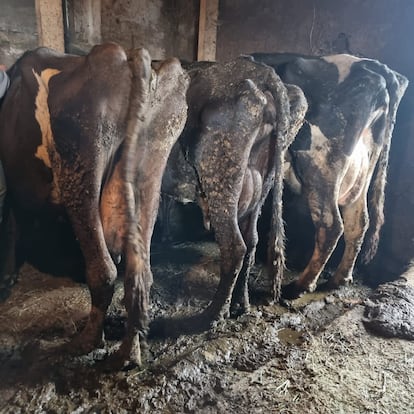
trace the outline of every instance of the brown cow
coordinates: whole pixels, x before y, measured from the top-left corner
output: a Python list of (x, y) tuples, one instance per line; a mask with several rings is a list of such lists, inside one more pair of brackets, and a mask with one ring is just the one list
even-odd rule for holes
[(25, 53), (9, 71), (11, 85), (0, 111), (0, 150), (8, 187), (8, 201), (19, 231), (14, 240), (9, 239), (9, 259), (1, 269), (3, 273), (15, 273), (25, 257), (20, 249), (28, 232), (40, 226), (53, 226), (60, 220), (69, 220), (85, 261), (87, 282), (91, 293), (92, 308), (86, 327), (70, 344), (70, 348), (76, 353), (87, 353), (101, 344), (103, 320), (111, 300), (118, 271), (113, 259), (121, 257), (125, 264), (125, 304), (128, 314), (126, 335), (118, 352), (110, 360), (118, 366), (125, 362), (140, 363), (139, 333), (145, 334), (148, 316), (149, 294), (152, 278), (149, 261), (149, 245), (157, 210), (162, 176), (170, 150), (181, 132), (185, 122), (187, 108), (185, 96), (188, 85), (188, 78), (177, 59), (162, 62), (157, 70), (152, 69), (149, 54), (145, 49), (134, 50), (129, 55), (117, 44), (106, 44), (94, 47), (87, 56), (79, 57), (59, 54), (44, 47)]
[[(192, 64), (189, 69), (191, 81), (187, 96), (189, 107), (188, 119), (183, 132), (171, 153), (163, 181), (162, 192), (170, 195), (181, 202), (197, 202), (203, 213), (204, 222), (207, 228), (212, 227), (220, 250), (220, 282), (212, 302), (202, 314), (187, 320), (166, 324), (154, 323), (154, 331), (162, 328), (164, 334), (174, 334), (174, 329), (183, 330), (206, 329), (212, 321), (229, 315), (230, 307), (234, 311), (246, 311), (249, 307), (247, 283), (250, 268), (254, 260), (257, 238), (257, 222), (263, 203), (271, 188), (274, 187), (272, 235), (270, 244), (271, 272), (274, 278), (274, 296), (278, 299), (284, 264), (282, 208), (281, 199), (283, 176), (283, 163), (285, 151), (302, 124), (307, 107), (303, 94), (298, 87), (284, 85), (272, 68), (242, 58), (226, 63), (209, 63)], [(233, 292), (237, 280), (238, 288)]]

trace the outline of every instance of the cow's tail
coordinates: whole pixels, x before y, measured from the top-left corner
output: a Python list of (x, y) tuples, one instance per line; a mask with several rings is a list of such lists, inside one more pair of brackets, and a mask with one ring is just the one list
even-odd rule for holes
[(369, 224), (365, 237), (360, 259), (363, 264), (367, 264), (372, 260), (376, 253), (378, 248), (380, 233), (380, 231), (384, 222), (384, 210), (385, 192), (386, 178), (388, 162), (389, 144), (383, 146), (379, 159), (375, 168), (374, 175), (371, 181), (368, 198)]
[(124, 302), (128, 313), (127, 336), (132, 335), (137, 326), (141, 332), (146, 333), (148, 321), (149, 292), (152, 281), (152, 276), (149, 266), (149, 258), (139, 225), (139, 218), (136, 213), (139, 209), (140, 197), (134, 198), (135, 171), (139, 169), (136, 164), (138, 158), (137, 154), (142, 138), (144, 122), (150, 99), (150, 85), (152, 73), (150, 54), (144, 49), (131, 50), (128, 57), (132, 74), (132, 82), (129, 103), (129, 110), (123, 151), (121, 160), (125, 195), (128, 208), (127, 214), (128, 232), (125, 242), (126, 268), (125, 274), (126, 284), (132, 283), (125, 291)]
[(373, 258), (377, 252), (379, 241), (381, 228), (384, 222), (384, 209), (386, 180), (391, 139), (395, 123), (397, 110), (400, 102), (408, 85), (408, 80), (403, 76), (376, 61), (371, 61), (372, 69), (383, 76), (386, 81), (389, 98), (389, 110), (384, 127), (383, 146), (371, 182), (368, 195), (369, 227), (366, 233), (360, 259), (363, 264), (369, 263)]
[(273, 141), (274, 148), (272, 165), (273, 169), (271, 175), (274, 179), (272, 199), (272, 210), (268, 249), (268, 265), (270, 274), (272, 278), (272, 294), (275, 301), (279, 300), (285, 265), (285, 248), (284, 244), (285, 238), (284, 226), (282, 213), (283, 179), (283, 169), (285, 152), (294, 137), (291, 137), (290, 131), (291, 123), (288, 90), (273, 69), (269, 69), (269, 74), (266, 86), (274, 98), (276, 109), (276, 117), (273, 131), (275, 139)]
[(269, 273), (272, 278), (272, 292), (273, 300), (278, 301), (280, 297), (285, 265), (285, 232), (283, 218), (282, 200), (283, 192), (283, 166), (284, 152), (283, 150), (284, 144), (276, 134), (274, 166), (275, 166), (274, 183), (272, 197), (272, 209), (270, 229), (268, 249), (268, 263)]

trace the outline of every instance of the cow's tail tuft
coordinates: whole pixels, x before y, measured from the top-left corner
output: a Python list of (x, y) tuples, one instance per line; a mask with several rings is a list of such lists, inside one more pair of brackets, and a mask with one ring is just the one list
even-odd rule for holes
[(385, 190), (388, 164), (390, 145), (396, 117), (397, 110), (400, 102), (408, 85), (408, 80), (403, 76), (376, 61), (371, 61), (370, 63), (375, 71), (383, 76), (386, 81), (389, 98), (389, 110), (386, 120), (384, 129), (383, 146), (371, 182), (368, 196), (369, 226), (365, 236), (360, 258), (361, 263), (366, 264), (370, 262), (374, 257), (377, 251), (380, 238), (380, 234), (381, 228), (384, 222), (384, 212)]

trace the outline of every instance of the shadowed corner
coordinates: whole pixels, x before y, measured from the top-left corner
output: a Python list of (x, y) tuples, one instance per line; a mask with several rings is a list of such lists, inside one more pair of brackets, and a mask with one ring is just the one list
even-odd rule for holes
[(0, 303), (6, 302), (6, 301), (10, 296), (12, 291), (12, 287), (16, 278), (15, 277), (14, 275), (5, 275), (0, 282)]
[(283, 286), (282, 285), (281, 293), (280, 302), (285, 305), (286, 301), (290, 301), (298, 298), (302, 296), (305, 292), (304, 290), (299, 288), (296, 283), (296, 281), (293, 281)]

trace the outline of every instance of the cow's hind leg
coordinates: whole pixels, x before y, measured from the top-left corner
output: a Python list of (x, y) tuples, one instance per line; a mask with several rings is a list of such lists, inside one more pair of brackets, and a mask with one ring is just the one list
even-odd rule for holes
[(362, 244), (368, 225), (368, 212), (366, 198), (366, 191), (363, 191), (356, 201), (343, 206), (341, 210), (344, 223), (344, 228), (345, 250), (341, 261), (334, 275), (329, 281), (329, 286), (334, 287), (352, 282), (354, 266), (358, 255), (361, 249)]
[[(103, 323), (108, 308), (111, 302), (114, 290), (114, 283), (117, 273), (116, 268), (107, 249), (101, 229), (102, 229), (99, 217), (89, 217), (89, 223), (83, 223), (73, 226), (78, 228), (77, 235), (80, 235), (79, 227), (84, 227), (89, 238), (83, 239), (84, 235), (79, 236), (79, 240), (85, 240), (87, 243), (81, 243), (81, 248), (85, 259), (87, 283), (90, 291), (91, 299), (91, 309), (87, 323), (82, 332), (73, 340), (72, 349), (75, 352), (86, 353), (102, 345), (103, 333)], [(96, 212), (90, 215), (96, 215)]]
[[(233, 290), (238, 276), (244, 262), (246, 250), (246, 246), (236, 221), (229, 216), (227, 222), (222, 222), (220, 217), (220, 225), (219, 230), (215, 232), (220, 251), (220, 281), (213, 299), (208, 307), (203, 313), (207, 325), (215, 320), (226, 318), (230, 315), (230, 306)], [(214, 227), (214, 220), (212, 217), (212, 223)], [(248, 296), (247, 301), (246, 307), (248, 305)], [(222, 212), (217, 214), (224, 214)]]
[[(117, 274), (117, 270), (108, 250), (104, 237), (103, 229), (99, 211), (99, 185), (88, 185), (83, 194), (74, 189), (84, 188), (72, 174), (65, 174), (60, 181), (60, 187), (65, 198), (64, 202), (74, 230), (75, 235), (79, 241), (81, 250), (85, 260), (87, 282), (91, 297), (91, 308), (88, 320), (84, 328), (68, 345), (69, 351), (78, 354), (88, 353), (97, 347), (102, 345), (103, 333), (103, 323), (107, 309), (111, 302), (114, 290), (114, 283)], [(90, 177), (83, 176), (84, 182), (99, 183), (99, 181), (93, 172), (96, 168), (89, 167)], [(78, 197), (72, 197), (75, 193)]]
[(231, 309), (232, 315), (249, 312), (250, 308), (249, 291), (248, 286), (250, 270), (255, 261), (256, 248), (258, 241), (257, 223), (260, 209), (258, 209), (242, 220), (240, 224), (241, 231), (246, 245), (247, 250), (244, 259), (242, 269), (237, 279), (236, 285), (232, 296)]
[[(153, 279), (149, 260), (151, 240), (158, 210), (161, 185), (166, 164), (172, 148), (185, 124), (187, 109), (185, 94), (187, 87), (187, 78), (177, 60), (173, 59), (162, 64), (157, 73), (157, 86), (151, 99), (151, 105), (142, 114), (142, 119), (146, 120), (146, 125), (141, 125), (141, 115), (134, 112), (130, 116), (128, 131), (135, 130), (139, 139), (135, 140), (128, 134), (120, 165), (125, 169), (125, 199), (124, 204), (126, 208), (126, 239), (125, 251), (126, 255), (125, 290), (124, 300), (128, 315), (125, 337), (118, 352), (114, 356), (114, 363), (118, 361), (130, 366), (141, 365), (141, 345), (145, 345), (148, 325), (149, 294)], [(150, 56), (137, 56), (132, 72), (140, 79), (143, 63), (146, 67), (145, 74), (151, 75)], [(131, 168), (130, 162), (131, 152), (140, 157), (136, 165)], [(150, 77), (144, 81), (149, 85)], [(141, 109), (147, 106), (138, 105)]]
[(124, 278), (124, 303), (128, 316), (125, 336), (117, 353), (113, 354), (109, 361), (109, 368), (121, 368), (127, 365), (134, 366), (140, 366), (142, 362), (141, 357), (141, 346), (146, 344), (148, 325), (148, 315), (150, 299), (149, 294), (152, 281), (152, 274), (144, 250), (143, 243), (138, 234), (130, 238), (126, 253), (126, 270)]
[(282, 297), (286, 299), (293, 299), (298, 297), (306, 291), (314, 291), (316, 287), (317, 281), (324, 267), (335, 248), (339, 239), (343, 232), (343, 224), (336, 200), (335, 191), (326, 190), (322, 191), (311, 191), (308, 197), (312, 220), (315, 228), (315, 244), (312, 256), (308, 264), (301, 274), (298, 280), (286, 285), (282, 290)]
[(214, 296), (212, 300), (205, 310), (198, 314), (188, 317), (179, 317), (171, 320), (157, 319), (151, 323), (149, 335), (152, 337), (173, 337), (183, 334), (190, 334), (204, 331), (210, 328), (213, 322), (222, 319), (227, 318), (230, 314), (230, 304), (233, 290), (239, 273), (242, 267), (244, 258), (246, 251), (246, 247), (237, 222), (237, 197), (232, 194), (225, 194), (223, 199), (220, 197), (214, 197), (219, 194), (223, 194), (223, 191), (213, 191), (214, 195), (210, 192), (206, 195), (208, 203), (209, 218), (212, 226), (215, 230), (215, 238), (219, 247), (220, 255), (220, 280)]
[[(198, 314), (187, 317), (179, 317), (171, 319), (157, 319), (151, 322), (149, 335), (152, 337), (175, 337), (182, 334), (191, 334), (204, 331), (210, 328), (213, 322), (222, 319), (227, 318), (230, 314), (230, 305), (232, 293), (238, 274), (242, 268), (244, 255), (246, 251), (246, 247), (236, 221), (236, 217), (228, 219), (222, 217), (227, 213), (221, 212), (219, 232), (216, 232), (216, 239), (220, 252), (220, 281), (215, 294), (212, 300), (205, 310)], [(211, 218), (212, 224), (214, 220), (212, 214)]]
[(203, 210), (208, 213), (209, 217), (204, 217), (205, 222), (209, 220), (215, 233), (215, 237), (220, 249), (220, 282), (212, 301), (209, 305), (201, 314), (167, 324), (154, 321), (151, 327), (151, 334), (158, 335), (173, 335), (178, 333), (200, 331), (208, 329), (213, 321), (229, 316), (231, 298), (235, 283), (243, 264), (246, 247), (238, 225), (238, 204), (243, 184), (243, 178), (247, 167), (249, 155), (262, 121), (264, 107), (266, 100), (262, 92), (249, 80), (244, 80), (236, 89), (230, 100), (223, 100), (218, 106), (217, 102), (205, 108), (201, 116), (202, 124), (199, 140), (200, 144), (196, 147), (194, 164), (200, 183), (200, 189), (207, 203), (207, 209)]
[[(140, 336), (145, 343), (148, 320), (149, 292), (152, 281), (152, 274), (150, 268), (148, 256), (149, 248), (144, 242), (142, 236), (145, 221), (139, 212), (135, 218), (134, 205), (134, 192), (131, 185), (122, 180), (120, 173), (122, 166), (120, 162), (116, 167), (111, 179), (106, 185), (101, 201), (101, 211), (106, 243), (111, 254), (116, 257), (123, 252), (124, 268), (124, 302), (127, 313), (126, 331), (121, 346), (105, 360), (105, 368), (110, 370), (115, 369), (120, 369), (126, 366), (132, 366), (141, 365), (141, 355)], [(154, 192), (149, 190), (141, 193), (150, 195)], [(140, 217), (140, 229), (138, 228), (137, 217)], [(141, 199), (140, 208), (145, 203)], [(115, 210), (107, 207), (116, 206)], [(150, 211), (154, 211), (154, 207)]]
[[(253, 229), (257, 220), (257, 214), (251, 214), (251, 223), (246, 226), (246, 236), (244, 241), (238, 223), (239, 201), (242, 195), (244, 177), (248, 168), (248, 161), (252, 147), (262, 122), (263, 110), (266, 100), (264, 96), (251, 81), (247, 80), (240, 85), (240, 93), (234, 106), (223, 105), (219, 110), (205, 111), (205, 118), (207, 127), (204, 136), (206, 146), (199, 148), (197, 168), (202, 188), (206, 197), (211, 224), (215, 233), (215, 237), (220, 249), (220, 282), (213, 300), (203, 314), (206, 321), (228, 316), (230, 311), (230, 304), (235, 283), (245, 262), (246, 276), (251, 264), (251, 257), (245, 259), (246, 250), (252, 255), (257, 241), (257, 236)], [(250, 306), (244, 293), (245, 307)], [(246, 247), (245, 239), (250, 244)]]

